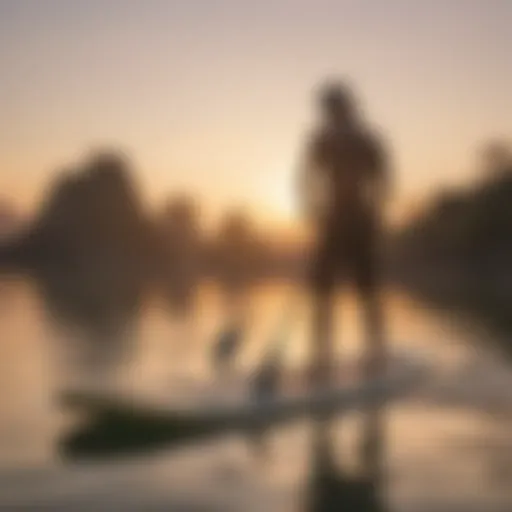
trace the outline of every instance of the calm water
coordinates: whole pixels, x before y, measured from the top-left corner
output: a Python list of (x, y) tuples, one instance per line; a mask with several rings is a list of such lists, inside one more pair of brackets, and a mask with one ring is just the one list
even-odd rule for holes
[[(60, 410), (56, 397), (65, 389), (87, 381), (107, 387), (121, 386), (131, 392), (168, 397), (169, 401), (192, 396), (206, 384), (210, 389), (218, 386), (208, 371), (207, 352), (217, 330), (226, 322), (220, 298), (214, 287), (203, 286), (197, 305), (186, 320), (176, 315), (168, 302), (156, 296), (96, 295), (88, 283), (43, 283), (17, 278), (0, 280), (0, 337), (2, 345), (0, 369), (0, 510), (203, 510), (280, 511), (304, 509), (305, 491), (314, 466), (310, 456), (311, 426), (303, 423), (275, 431), (271, 439), (271, 459), (264, 469), (257, 467), (243, 440), (233, 437), (175, 450), (121, 464), (72, 464), (60, 460), (55, 447), (61, 435), (77, 420)], [(512, 371), (490, 348), (493, 340), (480, 326), (458, 319), (446, 312), (429, 309), (394, 289), (386, 294), (390, 336), (395, 349), (420, 351), (433, 361), (436, 374), (416, 398), (395, 404), (386, 411), (385, 483), (379, 495), (390, 511), (512, 511), (512, 398)], [(240, 372), (247, 372), (257, 363), (291, 293), (301, 293), (283, 285), (262, 286), (250, 297), (250, 330), (240, 358)], [(336, 460), (346, 466), (348, 476), (357, 473), (356, 441), (366, 418), (354, 413), (335, 425)], [(340, 297), (336, 327), (340, 357), (355, 354), (359, 349), (360, 332), (356, 305), (351, 295)], [(287, 363), (296, 366), (307, 358), (306, 329), (308, 317), (307, 300), (303, 301), (290, 324)], [(382, 510), (376, 503), (366, 505), (366, 512)]]

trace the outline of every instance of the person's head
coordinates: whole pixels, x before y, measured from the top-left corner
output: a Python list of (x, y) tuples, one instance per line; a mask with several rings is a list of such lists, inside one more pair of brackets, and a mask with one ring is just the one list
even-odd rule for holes
[(92, 172), (96, 172), (118, 174), (127, 172), (130, 166), (127, 157), (120, 152), (112, 150), (106, 150), (102, 149), (91, 153), (88, 159), (88, 167)]
[(351, 123), (358, 117), (358, 107), (356, 99), (352, 90), (347, 84), (341, 81), (329, 81), (320, 88), (318, 95), (318, 105), (323, 117), (330, 121), (341, 123)]

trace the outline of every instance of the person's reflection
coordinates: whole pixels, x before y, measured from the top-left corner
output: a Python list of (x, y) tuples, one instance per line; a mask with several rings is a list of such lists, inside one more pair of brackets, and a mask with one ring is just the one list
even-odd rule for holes
[[(346, 510), (352, 512), (383, 512), (386, 508), (382, 496), (384, 481), (385, 417), (385, 405), (381, 404), (372, 407), (363, 413), (358, 442), (358, 472), (346, 470), (336, 459), (334, 442), (331, 436), (334, 429), (333, 420), (328, 417), (318, 418), (314, 426), (312, 444), (311, 473), (309, 484), (309, 491), (306, 508), (307, 512), (325, 512)], [(383, 375), (385, 367), (385, 361), (378, 347), (369, 343), (364, 354), (361, 377), (368, 380)], [(336, 428), (340, 428), (340, 422), (336, 421)], [(373, 361), (370, 366), (366, 361)]]
[(325, 512), (346, 510), (352, 512), (383, 512), (385, 508), (381, 495), (382, 487), (382, 477), (383, 441), (381, 411), (373, 410), (366, 413), (364, 419), (364, 424), (361, 430), (360, 461), (360, 469), (357, 473), (344, 469), (335, 457), (333, 443), (330, 437), (330, 431), (331, 425), (329, 419), (319, 420), (314, 427), (312, 445), (311, 473), (308, 484), (308, 492), (306, 500), (306, 512)]

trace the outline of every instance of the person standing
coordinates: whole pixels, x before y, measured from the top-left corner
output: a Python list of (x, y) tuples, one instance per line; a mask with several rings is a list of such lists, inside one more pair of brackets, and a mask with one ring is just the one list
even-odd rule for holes
[(321, 89), (317, 99), (321, 122), (307, 142), (300, 170), (299, 189), (308, 217), (312, 220), (317, 239), (311, 264), (310, 283), (314, 296), (314, 335), (313, 354), (317, 383), (324, 384), (329, 380), (329, 366), (333, 353), (331, 334), (332, 298), (340, 278), (349, 279), (354, 282), (363, 310), (369, 367), (377, 368), (384, 356), (383, 314), (379, 299), (381, 284), (379, 269), (379, 251), (385, 204), (389, 194), (390, 184), (390, 169), (387, 151), (381, 138), (365, 119), (353, 91), (344, 82), (329, 82)]

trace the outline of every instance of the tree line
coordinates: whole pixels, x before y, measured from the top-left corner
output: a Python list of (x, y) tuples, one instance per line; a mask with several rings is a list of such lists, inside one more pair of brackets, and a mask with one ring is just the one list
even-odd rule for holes
[(23, 267), (62, 276), (101, 276), (102, 280), (124, 280), (128, 275), (132, 280), (164, 284), (179, 294), (192, 287), (197, 280), (206, 277), (216, 279), (229, 289), (237, 289), (261, 278), (289, 272), (293, 257), (283, 248), (271, 243), (265, 233), (258, 230), (249, 215), (243, 210), (227, 212), (214, 233), (207, 233), (202, 227), (200, 206), (191, 195), (179, 194), (171, 197), (158, 212), (149, 209), (136, 183), (135, 172), (129, 159), (113, 151), (103, 151), (94, 154), (77, 165), (60, 171), (45, 193), (40, 209), (28, 229), (15, 243), (3, 248), (4, 257)]

